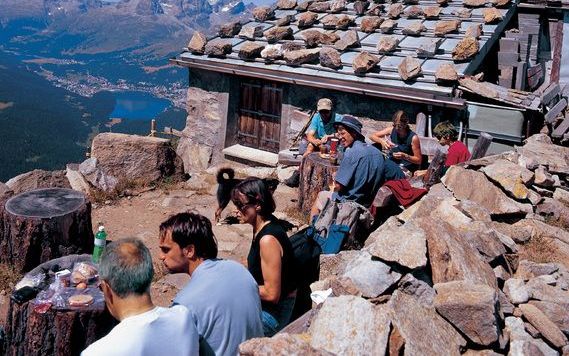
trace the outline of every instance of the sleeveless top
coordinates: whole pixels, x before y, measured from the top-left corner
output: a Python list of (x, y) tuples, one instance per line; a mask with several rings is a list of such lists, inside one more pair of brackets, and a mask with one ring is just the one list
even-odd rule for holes
[(413, 156), (412, 143), (413, 137), (416, 136), (416, 133), (409, 129), (407, 135), (400, 138), (394, 128), (391, 133), (390, 138), (393, 143), (398, 146), (393, 148), (390, 150), (389, 159), (398, 164), (400, 164), (407, 169), (412, 172), (420, 168), (415, 164), (403, 159), (401, 160), (397, 159), (393, 157), (393, 153), (398, 152), (402, 152), (407, 154)]
[[(248, 264), (248, 268), (253, 277), (259, 285), (264, 285), (264, 281), (262, 272), (259, 240), (266, 235), (271, 235), (275, 237), (281, 245), (283, 252), (281, 270), (281, 300), (286, 298), (288, 294), (296, 289), (296, 284), (294, 280), (294, 257), (292, 245), (284, 229), (276, 221), (274, 216), (270, 218), (271, 222), (264, 226), (253, 239), (247, 260)], [(262, 301), (263, 306), (266, 304)]]

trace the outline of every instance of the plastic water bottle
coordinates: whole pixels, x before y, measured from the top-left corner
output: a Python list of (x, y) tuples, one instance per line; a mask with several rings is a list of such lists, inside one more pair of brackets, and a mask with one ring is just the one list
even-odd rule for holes
[(103, 225), (100, 225), (94, 239), (94, 247), (92, 257), (92, 261), (95, 263), (99, 263), (100, 259), (105, 247), (106, 243), (107, 234)]

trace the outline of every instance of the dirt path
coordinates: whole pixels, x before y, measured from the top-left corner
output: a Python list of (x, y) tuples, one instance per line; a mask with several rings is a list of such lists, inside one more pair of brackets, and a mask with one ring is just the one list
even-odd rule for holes
[[(126, 237), (138, 237), (150, 248), (156, 268), (157, 280), (152, 287), (152, 294), (155, 301), (158, 305), (169, 305), (177, 292), (188, 280), (188, 276), (183, 274), (173, 275), (166, 274), (159, 259), (158, 238), (159, 225), (172, 214), (192, 210), (212, 219), (217, 205), (215, 194), (216, 185), (212, 185), (209, 189), (203, 189), (198, 192), (185, 189), (183, 183), (165, 190), (155, 190), (143, 193), (137, 196), (121, 199), (110, 205), (94, 206), (92, 216), (93, 225), (95, 229), (99, 221), (103, 223), (111, 240), (115, 240)], [(250, 226), (237, 224), (231, 225), (213, 225), (214, 233), (218, 241), (219, 257), (235, 260), (244, 264), (250, 246), (252, 235), (252, 230)], [(281, 218), (288, 212), (294, 212), (297, 195), (297, 190), (281, 184), (275, 193), (275, 197), (277, 204), (277, 216)], [(231, 202), (224, 212), (224, 216), (230, 213), (233, 208)]]

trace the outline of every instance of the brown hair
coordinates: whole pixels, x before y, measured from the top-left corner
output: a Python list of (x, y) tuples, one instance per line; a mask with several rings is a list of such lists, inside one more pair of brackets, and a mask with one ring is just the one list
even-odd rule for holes
[(399, 110), (393, 115), (392, 119), (394, 127), (396, 126), (402, 128), (409, 128), (409, 121), (408, 117), (404, 111), (403, 110)]

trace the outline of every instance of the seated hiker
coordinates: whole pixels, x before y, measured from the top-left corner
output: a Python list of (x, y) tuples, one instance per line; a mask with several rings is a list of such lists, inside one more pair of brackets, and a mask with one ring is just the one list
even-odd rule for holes
[(333, 137), (335, 133), (334, 122), (335, 122), (341, 119), (341, 115), (337, 114), (332, 110), (333, 108), (332, 101), (327, 98), (323, 98), (318, 101), (317, 108), (317, 112), (313, 117), (306, 133), (306, 138), (308, 142), (307, 150), (302, 156), (306, 156), (312, 152), (319, 149), (319, 146), (326, 143), (329, 138)]
[(374, 147), (364, 142), (364, 137), (361, 132), (362, 125), (355, 117), (348, 115), (344, 115), (340, 121), (334, 123), (340, 140), (340, 144), (345, 148), (344, 156), (336, 173), (333, 191), (324, 191), (320, 192), (311, 209), (311, 217), (318, 215), (326, 203), (329, 198), (335, 201), (354, 201), (367, 208), (371, 205), (376, 194), (385, 178), (385, 164), (383, 155)]
[(209, 219), (196, 213), (184, 212), (170, 217), (160, 225), (160, 258), (171, 273), (187, 273), (192, 277), (174, 299), (174, 305), (183, 305), (190, 309), (195, 316), (200, 340), (200, 354), (237, 355), (239, 344), (251, 338), (263, 336), (261, 317), (261, 306), (257, 284), (245, 267), (234, 261), (217, 259), (218, 248)]
[(370, 140), (381, 145), (383, 149), (387, 151), (387, 157), (391, 160), (400, 165), (411, 172), (414, 172), (419, 169), (422, 161), (422, 154), (420, 144), (420, 140), (416, 133), (411, 130), (409, 126), (409, 120), (406, 114), (401, 109), (393, 115), (393, 126), (376, 132), (369, 136)]
[(467, 161), (470, 159), (471, 155), (467, 147), (462, 142), (457, 140), (458, 136), (458, 133), (452, 123), (448, 121), (437, 123), (433, 131), (434, 136), (437, 138), (442, 146), (449, 146), (445, 163), (445, 167), (447, 168), (453, 165)]
[(107, 245), (102, 255), (99, 267), (99, 275), (106, 305), (109, 311), (120, 323), (107, 335), (91, 345), (82, 352), (82, 356), (97, 355), (197, 355), (199, 351), (199, 339), (193, 316), (187, 308), (179, 305), (169, 308), (158, 307), (153, 304), (150, 294), (150, 287), (153, 277), (153, 265), (150, 253), (141, 241), (133, 238), (129, 238), (113, 242)]
[(287, 325), (290, 321), (296, 298), (297, 286), (295, 273), (294, 254), (291, 242), (282, 226), (278, 224), (273, 214), (276, 205), (270, 190), (260, 178), (249, 177), (235, 186), (232, 192), (232, 201), (237, 208), (237, 212), (240, 223), (250, 224), (253, 228), (253, 238), (250, 250), (247, 258), (248, 268), (257, 283), (262, 306), (262, 322), (265, 336), (270, 337)]

